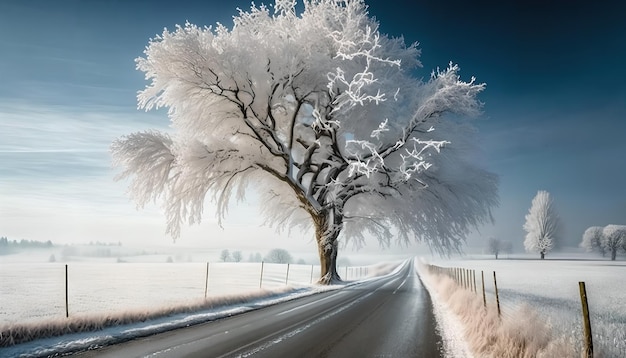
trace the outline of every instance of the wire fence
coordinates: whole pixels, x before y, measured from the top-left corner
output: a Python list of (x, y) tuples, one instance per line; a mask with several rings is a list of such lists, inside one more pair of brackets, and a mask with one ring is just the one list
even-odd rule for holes
[[(427, 264), (426, 267), (431, 274), (435, 274), (444, 275), (450, 278), (461, 288), (472, 292), (482, 297), (483, 305), (486, 313), (488, 308), (495, 307), (498, 315), (502, 319), (514, 319), (513, 314), (518, 302), (501, 302), (498, 286), (498, 280), (496, 271), (481, 271), (459, 267), (445, 267)], [(586, 358), (593, 358), (594, 354), (592, 332), (585, 282), (579, 282), (579, 288), (581, 307), (580, 305), (582, 320), (580, 330), (582, 336), (583, 348), (582, 356)]]
[[(55, 263), (27, 264), (3, 264), (0, 273), (0, 322), (4, 324), (34, 322), (52, 318), (70, 317), (85, 314), (94, 315), (171, 306), (186, 302), (231, 295), (243, 295), (260, 290), (272, 290), (288, 286), (295, 287), (305, 287), (315, 283), (320, 276), (320, 266), (295, 264), (207, 262), (202, 263), (72, 263), (67, 265)], [(364, 266), (348, 267), (337, 267), (343, 280), (355, 280), (369, 275), (369, 268)]]

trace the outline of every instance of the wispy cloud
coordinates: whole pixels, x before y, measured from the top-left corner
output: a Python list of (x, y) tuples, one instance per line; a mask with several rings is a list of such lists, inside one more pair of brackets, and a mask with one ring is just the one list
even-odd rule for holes
[(77, 151), (87, 152), (100, 151), (107, 151), (110, 144), (115, 138), (133, 131), (150, 128), (166, 129), (168, 124), (167, 119), (163, 113), (145, 113), (133, 110), (123, 111), (115, 107), (96, 106), (92, 107), (71, 107), (36, 105), (25, 103), (13, 103), (9, 104), (0, 102), (0, 152), (48, 152)]
[[(126, 216), (135, 209), (125, 192), (125, 183), (114, 182), (115, 171), (111, 166), (109, 146), (118, 137), (132, 132), (151, 128), (166, 130), (167, 120), (162, 113), (146, 113), (106, 106), (82, 107), (47, 106), (17, 101), (8, 103), (0, 101), (0, 193), (1, 198), (0, 209), (4, 218), (13, 217), (19, 212), (23, 221), (42, 217), (42, 213), (80, 220), (82, 216), (96, 213), (109, 215)], [(9, 222), (2, 222), (3, 229), (8, 230), (13, 224)]]

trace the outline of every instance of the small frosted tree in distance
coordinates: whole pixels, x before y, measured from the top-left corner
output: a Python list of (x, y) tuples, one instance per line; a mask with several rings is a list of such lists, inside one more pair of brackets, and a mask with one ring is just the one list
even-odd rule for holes
[(273, 249), (272, 250), (268, 252), (264, 259), (265, 262), (274, 263), (285, 264), (290, 263), (294, 260), (293, 259), (291, 255), (287, 250), (283, 249), (277, 249)]
[(489, 253), (495, 255), (495, 259), (498, 259), (499, 254), (505, 252), (510, 253), (512, 249), (512, 245), (510, 241), (506, 241), (498, 238), (490, 237), (488, 240), (488, 244), (487, 249)]
[(234, 262), (241, 262), (243, 258), (242, 252), (240, 251), (234, 251), (232, 254), (232, 258)]
[(224, 262), (229, 261), (231, 257), (228, 249), (224, 249), (220, 254), (220, 259)]
[(556, 210), (552, 199), (547, 191), (540, 190), (533, 199), (529, 211), (525, 217), (526, 221), (523, 227), (527, 234), (525, 238), (524, 245), (527, 252), (535, 252), (540, 254), (541, 259), (544, 259), (546, 254), (552, 250), (558, 238), (560, 224), (560, 220)]
[(615, 260), (618, 250), (625, 247), (626, 239), (626, 225), (608, 225), (603, 229), (602, 234), (601, 245), (603, 246), (605, 251), (611, 253), (611, 260)]
[(491, 208), (497, 204), (497, 178), (471, 160), (477, 144), (469, 118), (479, 114), (482, 105), (476, 98), (486, 85), (460, 79), (458, 65), (435, 70), (425, 82), (418, 73), (420, 51), (415, 44), (406, 46), (402, 37), (391, 37), (379, 32), (379, 26), (362, 0), (306, 0), (301, 14), (296, 9), (296, 1), (277, 1), (272, 8), (252, 5), (249, 11), (240, 10), (231, 29), (219, 24), (213, 28), (185, 24), (152, 39), (136, 65), (150, 82), (138, 96), (139, 107), (147, 110), (166, 106), (172, 125), (172, 133), (149, 131), (130, 134), (112, 143), (115, 163), (123, 168), (120, 178), (131, 178), (131, 194), (141, 207), (152, 200), (163, 204), (167, 220), (167, 233), (178, 238), (181, 225), (200, 222), (206, 198), (214, 203), (220, 224), (233, 197), (243, 201), (247, 189), (252, 186), (261, 193), (266, 222), (279, 230), (296, 228), (314, 231), (321, 267), (320, 284), (341, 280), (335, 268), (340, 237), (361, 247), (368, 236), (376, 237), (382, 246), (414, 240), (426, 242), (436, 251), (459, 250), (470, 229), (491, 220)]
[(579, 246), (583, 248), (588, 252), (597, 251), (602, 254), (603, 258), (606, 254), (606, 251), (603, 242), (603, 227), (597, 226), (594, 226), (587, 228), (583, 234), (582, 240)]

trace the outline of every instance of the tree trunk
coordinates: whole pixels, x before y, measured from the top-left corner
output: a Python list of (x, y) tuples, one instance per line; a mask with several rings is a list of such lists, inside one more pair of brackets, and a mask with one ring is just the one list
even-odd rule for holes
[(611, 254), (611, 260), (614, 261), (616, 260), (616, 257), (617, 249), (612, 249)]
[[(314, 218), (316, 240), (318, 247), (318, 251), (320, 259), (321, 275), (318, 284), (328, 285), (342, 281), (337, 271), (336, 266), (338, 250), (338, 238), (341, 226), (341, 218), (335, 216), (334, 220), (330, 220), (330, 215), (324, 215), (322, 214)], [(332, 221), (338, 222), (335, 225)]]
[(545, 257), (545, 253), (543, 252), (539, 253), (541, 254), (541, 259), (543, 260)]
[(498, 253), (495, 253), (495, 258), (497, 261), (498, 257)]

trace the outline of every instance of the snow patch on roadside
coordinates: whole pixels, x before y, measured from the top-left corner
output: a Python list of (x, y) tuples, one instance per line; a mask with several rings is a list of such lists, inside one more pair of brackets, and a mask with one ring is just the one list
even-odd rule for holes
[(443, 341), (443, 353), (446, 358), (472, 358), (473, 356), (464, 336), (464, 326), (448, 306), (445, 301), (438, 293), (431, 281), (432, 277), (423, 274), (420, 262), (416, 262), (417, 271), (420, 278), (430, 295), (434, 313), (438, 326), (437, 328)]
[(52, 355), (62, 355), (80, 351), (95, 349), (103, 346), (125, 342), (134, 339), (206, 322), (235, 315), (322, 292), (343, 288), (345, 285), (336, 285), (332, 286), (314, 286), (307, 288), (289, 288), (273, 291), (260, 291), (254, 299), (252, 294), (246, 296), (242, 296), (241, 300), (250, 299), (246, 303), (238, 302), (217, 307), (210, 308), (196, 312), (186, 312), (167, 315), (129, 324), (117, 325), (100, 329), (96, 331), (75, 333), (54, 337), (40, 339), (0, 349), (0, 356), (7, 357), (44, 357)]

